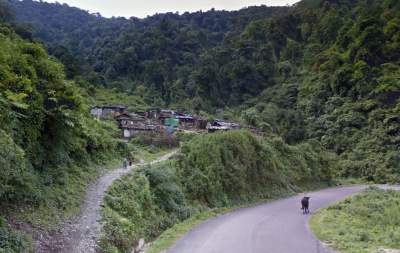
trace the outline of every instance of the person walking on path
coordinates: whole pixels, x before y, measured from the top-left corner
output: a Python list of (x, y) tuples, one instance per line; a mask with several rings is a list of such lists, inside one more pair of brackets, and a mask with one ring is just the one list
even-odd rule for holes
[(126, 169), (128, 168), (128, 162), (127, 158), (124, 158), (123, 163), (123, 168)]

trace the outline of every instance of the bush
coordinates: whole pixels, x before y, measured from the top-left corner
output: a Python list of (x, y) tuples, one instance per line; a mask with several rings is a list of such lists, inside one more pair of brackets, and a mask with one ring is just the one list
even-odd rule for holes
[(128, 175), (113, 185), (109, 191), (105, 199), (105, 207), (103, 210), (104, 235), (100, 244), (105, 252), (131, 252), (131, 250), (141, 238), (151, 239), (156, 237), (163, 231), (188, 216), (185, 198), (180, 188), (176, 183), (175, 177), (171, 167), (166, 164), (158, 166), (143, 168), (133, 174)]
[(151, 132), (147, 133), (142, 133), (137, 135), (131, 142), (142, 146), (153, 146), (159, 148), (167, 148), (178, 147), (179, 145), (179, 139), (176, 135), (170, 136), (163, 132)]
[(2, 217), (0, 217), (0, 253), (8, 253), (17, 252), (22, 253), (29, 252), (30, 246), (30, 242), (26, 236), (20, 233), (11, 230)]
[(290, 146), (286, 144), (279, 138), (259, 139), (246, 131), (234, 131), (209, 135), (199, 136), (183, 146), (181, 154), (177, 163), (177, 172), (185, 191), (191, 200), (207, 204), (211, 207), (220, 207), (252, 199), (267, 198), (274, 194), (275, 189), (282, 191), (290, 191), (304, 185), (320, 183), (322, 181), (329, 182), (331, 178), (332, 157), (315, 143), (311, 144), (306, 143), (298, 146)]
[(32, 183), (34, 180), (34, 176), (27, 166), (27, 163), (24, 152), (21, 148), (14, 143), (10, 136), (5, 133), (4, 131), (0, 130), (0, 201), (13, 201), (24, 200), (29, 197), (33, 194)]

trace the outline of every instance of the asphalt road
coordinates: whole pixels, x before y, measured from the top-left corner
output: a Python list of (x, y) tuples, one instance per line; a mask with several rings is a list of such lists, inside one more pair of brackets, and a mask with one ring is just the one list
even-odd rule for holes
[(206, 222), (198, 226), (188, 233), (166, 252), (169, 253), (332, 253), (333, 251), (327, 248), (318, 241), (309, 229), (308, 222), (313, 212), (318, 209), (333, 203), (362, 190), (366, 186), (354, 186), (350, 187), (336, 188), (309, 193), (310, 198), (310, 207), (311, 215), (303, 215), (300, 209), (301, 205), (300, 202), (302, 195), (276, 201), (250, 208), (241, 209), (228, 214), (217, 217)]

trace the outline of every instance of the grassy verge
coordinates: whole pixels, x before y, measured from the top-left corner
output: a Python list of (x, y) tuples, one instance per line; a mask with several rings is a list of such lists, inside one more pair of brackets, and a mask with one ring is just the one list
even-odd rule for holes
[(311, 228), (318, 238), (343, 253), (366, 253), (385, 252), (384, 249), (400, 249), (400, 191), (383, 190), (372, 187), (363, 192), (322, 210), (312, 217), (310, 224)]
[(136, 161), (138, 161), (142, 160), (147, 163), (157, 159), (158, 158), (171, 152), (171, 149), (162, 148), (158, 149), (150, 148), (142, 147), (144, 148), (140, 148), (135, 151), (135, 157)]

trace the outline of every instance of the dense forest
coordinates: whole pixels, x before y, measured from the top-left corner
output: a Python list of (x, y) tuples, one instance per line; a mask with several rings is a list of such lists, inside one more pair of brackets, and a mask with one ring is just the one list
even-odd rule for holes
[[(208, 87), (200, 87), (199, 80), (202, 74), (193, 72), (199, 65), (208, 64), (198, 57), (229, 39), (239, 35), (247, 24), (254, 20), (283, 15), (288, 11), (288, 7), (254, 7), (236, 12), (225, 12), (217, 11), (190, 13), (180, 15), (171, 13), (155, 15), (146, 19), (104, 18), (98, 15), (91, 15), (84, 11), (64, 5), (32, 1), (11, 1), (15, 8), (18, 22), (33, 24), (33, 36), (43, 41), (48, 45), (50, 53), (59, 57), (66, 65), (72, 74), (83, 73), (91, 75), (92, 84), (119, 88), (126, 92), (136, 93), (141, 92), (145, 94), (149, 103), (189, 105), (192, 98), (197, 97), (199, 92)], [(223, 94), (210, 94), (215, 104), (228, 90)], [(252, 97), (263, 88), (261, 83), (259, 87), (248, 91)], [(78, 61), (88, 64), (83, 70)], [(206, 107), (199, 103), (199, 109)]]
[(233, 117), (240, 115), (240, 120), (281, 136), (289, 143), (296, 143), (309, 139), (318, 140), (341, 156), (341, 175), (360, 177), (381, 181), (398, 181), (400, 168), (399, 141), (400, 52), (400, 3), (395, 0), (304, 0), (291, 7), (253, 7), (234, 12), (217, 11), (177, 14), (172, 13), (160, 14), (143, 19), (106, 18), (64, 5), (25, 0), (10, 2), (16, 11), (17, 20), (26, 27), (29, 22), (34, 28), (30, 35), (33, 39), (43, 40), (50, 52), (64, 63), (68, 73), (82, 84), (117, 88), (125, 92), (142, 96), (148, 104), (170, 106), (192, 111), (204, 111), (213, 114), (223, 111), (222, 116)]

